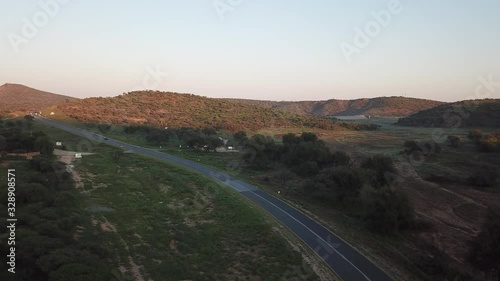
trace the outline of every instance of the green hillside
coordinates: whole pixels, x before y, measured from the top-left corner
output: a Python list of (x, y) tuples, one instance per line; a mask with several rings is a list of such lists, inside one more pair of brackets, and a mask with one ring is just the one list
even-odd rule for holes
[(363, 129), (373, 126), (339, 122), (327, 118), (299, 115), (252, 105), (232, 102), (227, 100), (209, 98), (188, 94), (153, 91), (136, 92), (128, 93), (116, 97), (106, 98), (90, 98), (74, 101), (68, 101), (57, 106), (65, 115), (83, 122), (125, 124), (146, 124), (158, 127), (173, 127), (218, 128), (232, 131), (245, 130), (253, 131), (264, 128), (282, 128), (305, 127), (333, 130), (338, 129)]
[(397, 123), (398, 125), (420, 127), (460, 127), (464, 128), (471, 127), (481, 127), (500, 128), (500, 99), (485, 99), (483, 100), (472, 100), (464, 101), (448, 104), (444, 104), (431, 109), (425, 110), (401, 119)]
[(443, 103), (436, 101), (403, 97), (380, 97), (376, 98), (367, 98), (352, 100), (337, 100), (333, 99), (324, 101), (299, 101), (295, 102), (285, 101), (266, 101), (238, 99), (228, 99), (235, 102), (246, 104), (256, 105), (267, 108), (272, 108), (291, 113), (324, 116), (339, 116), (362, 115), (368, 115), (382, 117), (398, 117), (407, 116), (422, 110), (432, 108)]

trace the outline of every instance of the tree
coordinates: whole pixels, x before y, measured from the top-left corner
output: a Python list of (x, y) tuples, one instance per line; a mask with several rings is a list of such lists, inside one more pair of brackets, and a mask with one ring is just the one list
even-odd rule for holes
[(441, 152), (441, 147), (438, 142), (432, 141), (417, 141), (409, 140), (404, 142), (405, 152), (407, 155), (417, 152), (419, 152), (426, 156), (433, 155), (437, 154)]
[(165, 130), (158, 129), (154, 128), (154, 129), (149, 130), (145, 137), (147, 141), (155, 143), (160, 143), (167, 142), (169, 139), (169, 133)]
[(208, 151), (215, 151), (216, 149), (217, 148), (222, 147), (224, 144), (223, 140), (220, 139), (220, 138), (212, 136), (207, 139), (207, 147)]
[(397, 233), (401, 230), (406, 229), (413, 225), (414, 219), (414, 209), (406, 195), (399, 190), (386, 187), (380, 189), (370, 191), (365, 199), (365, 213), (364, 218), (371, 231), (386, 235), (392, 235)]
[(272, 137), (259, 134), (256, 134), (249, 139), (247, 146), (242, 156), (245, 161), (250, 164), (260, 168), (266, 167), (272, 164), (274, 160), (279, 159), (277, 153), (278, 153), (278, 149)]
[(350, 169), (346, 167), (340, 168), (330, 168), (324, 169), (312, 180), (310, 188), (314, 191), (323, 193), (322, 197), (325, 199), (332, 199), (338, 202), (342, 202), (346, 199), (354, 199), (358, 197), (362, 188), (365, 184), (366, 178), (362, 170), (358, 169)]
[(448, 136), (447, 138), (449, 145), (450, 146), (456, 148), (460, 146), (461, 138), (459, 136), (453, 135)]
[(24, 118), (27, 122), (27, 125), (28, 129), (32, 129), (33, 122), (34, 118), (32, 115), (25, 115)]
[(86, 250), (79, 250), (67, 247), (69, 248), (56, 249), (45, 255), (40, 257), (36, 262), (40, 269), (44, 272), (48, 273), (55, 270), (62, 265), (66, 264), (77, 263), (81, 263), (89, 265), (93, 265), (100, 260), (98, 257)]
[(472, 130), (474, 131), (470, 131), (467, 136), (474, 144), (478, 144), (479, 142), (482, 138), (483, 137), (482, 132), (481, 130)]
[(479, 150), (483, 151), (484, 152), (496, 152), (500, 151), (500, 131), (496, 131), (495, 133), (485, 136), (483, 139), (479, 140), (478, 145)]
[(346, 198), (357, 198), (359, 195), (361, 190), (364, 185), (364, 176), (363, 172), (358, 169), (340, 168), (342, 169), (334, 169), (333, 172), (329, 176), (333, 184), (332, 187), (334, 190), (337, 201), (342, 201)]
[(97, 127), (101, 133), (106, 133), (111, 129), (111, 125), (109, 124), (98, 124)]
[(286, 187), (286, 185), (294, 176), (294, 174), (287, 169), (282, 169), (278, 171), (275, 176), (279, 183), (280, 183), (281, 187)]
[(213, 128), (204, 128), (202, 131), (202, 133), (206, 135), (207, 136), (212, 136), (217, 135), (217, 131)]
[(69, 280), (76, 281), (86, 281), (90, 280), (97, 281), (110, 281), (111, 275), (106, 267), (102, 265), (95, 266), (95, 265), (90, 266), (85, 264), (77, 263), (71, 263), (69, 264), (65, 264), (59, 267), (57, 270), (50, 272), (49, 277), (49, 281), (65, 281)]
[(301, 163), (297, 166), (293, 167), (293, 169), (297, 175), (299, 175), (305, 177), (316, 175), (320, 171), (320, 167), (316, 161), (306, 161)]
[(382, 155), (379, 154), (371, 157), (365, 160), (361, 165), (362, 168), (370, 170), (374, 173), (374, 179), (372, 183), (374, 187), (389, 186), (393, 183), (390, 181), (397, 176), (397, 170), (392, 159), (388, 156)]
[(284, 145), (290, 145), (299, 143), (299, 138), (293, 133), (289, 133), (282, 136), (282, 141)]
[(500, 253), (500, 212), (497, 208), (496, 210), (490, 209), (488, 212), (486, 220), (481, 231), (476, 238), (472, 241), (468, 259), (474, 267), (482, 271), (488, 272), (486, 271), (496, 270), (498, 280), (500, 280), (500, 265), (499, 261)]
[(36, 138), (36, 139), (34, 143), (34, 149), (38, 151), (40, 151), (41, 154), (46, 155), (52, 155), (54, 150), (54, 145), (52, 141), (49, 137), (43, 136)]
[(303, 142), (314, 142), (318, 140), (318, 139), (317, 135), (311, 132), (303, 132), (300, 137), (300, 141)]
[(350, 156), (346, 153), (342, 151), (337, 151), (332, 153), (332, 163), (336, 166), (345, 166), (349, 165), (351, 160)]
[(233, 138), (234, 136), (235, 144), (236, 142), (238, 146), (240, 146), (244, 145), (247, 139), (247, 135), (246, 132), (242, 131), (237, 131), (239, 132), (234, 133)]

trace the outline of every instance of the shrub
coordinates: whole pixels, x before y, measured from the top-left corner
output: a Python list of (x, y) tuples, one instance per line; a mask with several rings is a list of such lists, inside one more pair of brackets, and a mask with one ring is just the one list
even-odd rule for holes
[(49, 137), (39, 137), (35, 140), (34, 145), (34, 149), (38, 151), (43, 155), (52, 155), (54, 150), (54, 145), (52, 141)]
[(334, 200), (338, 202), (341, 202), (347, 199), (356, 199), (360, 194), (362, 188), (366, 182), (366, 177), (363, 171), (359, 169), (351, 169), (344, 167), (340, 168), (330, 168), (322, 170), (309, 184), (312, 184), (312, 189), (313, 191), (322, 193), (324, 198)]
[(438, 154), (441, 152), (441, 148), (440, 144), (434, 141), (412, 141), (409, 140), (404, 142), (405, 152), (407, 155), (417, 152), (419, 152), (426, 156)]
[(472, 130), (474, 131), (470, 131), (467, 136), (474, 144), (478, 144), (480, 140), (481, 140), (483, 136), (482, 135), (482, 131), (480, 130)]
[(407, 229), (412, 226), (414, 219), (414, 211), (413, 207), (405, 194), (398, 190), (394, 190), (389, 188), (382, 188), (382, 189), (370, 191), (365, 201), (365, 213), (364, 218), (369, 229), (380, 234), (391, 235), (396, 234), (401, 230)]
[(300, 137), (300, 141), (303, 142), (316, 142), (318, 139), (317, 135), (311, 132), (303, 132)]
[(350, 160), (351, 160), (350, 156), (346, 153), (342, 151), (337, 151), (332, 153), (332, 164), (335, 166), (346, 166), (350, 164)]
[(100, 132), (105, 133), (107, 132), (111, 129), (111, 125), (109, 124), (98, 124), (97, 127), (98, 128)]
[(397, 174), (397, 170), (391, 157), (383, 155), (375, 155), (365, 160), (361, 165), (361, 167), (369, 170), (374, 173), (374, 178), (372, 184), (376, 187), (387, 186), (391, 185), (391, 179)]
[(494, 167), (486, 166), (482, 166), (476, 170), (472, 173), (467, 180), (468, 183), (473, 186), (480, 187), (493, 187), (496, 183), (498, 176), (498, 172), (496, 168)]
[(459, 136), (453, 135), (448, 136), (447, 138), (449, 145), (449, 146), (454, 147), (456, 148), (460, 146), (461, 138)]
[(479, 150), (485, 152), (496, 152), (500, 151), (500, 131), (498, 131), (494, 133), (486, 136), (477, 143)]
[(500, 253), (500, 211), (489, 209), (486, 220), (479, 235), (471, 242), (471, 249), (468, 256), (469, 262), (476, 268), (483, 271), (496, 270), (498, 275), (500, 272), (500, 265), (499, 261)]
[(247, 146), (242, 156), (246, 163), (261, 168), (270, 166), (277, 159), (279, 159), (279, 151), (272, 137), (259, 134), (256, 134), (249, 139)]
[(233, 136), (235, 140), (235, 141), (240, 142), (245, 139), (247, 138), (247, 136), (246, 132), (242, 131), (237, 131), (239, 132), (236, 132)]
[(319, 170), (320, 170), (318, 165), (317, 162), (313, 161), (307, 161), (294, 168), (295, 173), (300, 176), (306, 177), (308, 176), (312, 176), (318, 174)]

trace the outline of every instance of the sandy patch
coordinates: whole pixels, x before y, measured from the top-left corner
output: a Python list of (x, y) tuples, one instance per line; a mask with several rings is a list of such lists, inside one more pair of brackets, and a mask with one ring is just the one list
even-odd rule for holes
[[(133, 275), (136, 281), (147, 281), (141, 273), (141, 269), (143, 269), (143, 266), (138, 265), (130, 255), (129, 254), (128, 259), (130, 267), (130, 271)], [(109, 232), (113, 232), (118, 234), (120, 238), (121, 243), (122, 243), (127, 251), (128, 252), (130, 252), (130, 249), (128, 245), (121, 235), (119, 235), (117, 230), (115, 226), (113, 225), (103, 216), (104, 222), (99, 224), (102, 231)], [(119, 267), (120, 272), (125, 273), (129, 271), (123, 266), (120, 266), (120, 269)], [(148, 281), (152, 281), (150, 278)]]
[(22, 157), (23, 157), (29, 160), (33, 159), (34, 156), (40, 155), (40, 152), (32, 152), (30, 153), (8, 153), (7, 155), (11, 156)]
[(175, 240), (171, 240), (169, 244), (169, 248), (176, 254), (179, 254), (179, 252), (177, 248), (176, 242)]
[(167, 194), (172, 188), (171, 186), (164, 184), (160, 183), (159, 185), (158, 183), (158, 191), (162, 193)]

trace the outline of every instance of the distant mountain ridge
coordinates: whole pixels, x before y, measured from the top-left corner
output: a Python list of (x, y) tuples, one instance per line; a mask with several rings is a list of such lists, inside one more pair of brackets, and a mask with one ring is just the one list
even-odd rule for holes
[(427, 110), (421, 111), (410, 116), (400, 119), (396, 125), (418, 127), (457, 127), (466, 128), (479, 127), (500, 128), (500, 99), (484, 99), (482, 100), (471, 100), (441, 105)]
[(239, 99), (226, 99), (238, 103), (251, 104), (297, 114), (324, 116), (341, 116), (368, 115), (382, 117), (399, 117), (408, 116), (419, 111), (429, 109), (445, 103), (437, 101), (422, 99), (402, 97), (379, 97), (375, 98), (366, 98), (351, 100), (339, 100), (333, 99), (322, 101), (270, 101)]
[(77, 100), (76, 98), (52, 93), (39, 90), (18, 84), (5, 83), (7, 84), (0, 86), (0, 114), (11, 114), (17, 112), (38, 111), (46, 107), (55, 105), (66, 100)]
[(58, 109), (68, 116), (82, 122), (124, 124), (147, 124), (159, 127), (175, 127), (218, 128), (232, 131), (245, 130), (253, 131), (265, 128), (301, 128), (306, 127), (332, 130), (339, 129), (362, 129), (369, 126), (365, 124), (350, 124), (343, 122), (337, 122), (329, 118), (296, 114), (247, 104), (233, 102), (228, 100), (210, 98), (188, 94), (153, 91), (139, 91), (108, 98), (88, 98), (80, 100), (64, 102), (58, 105)]

